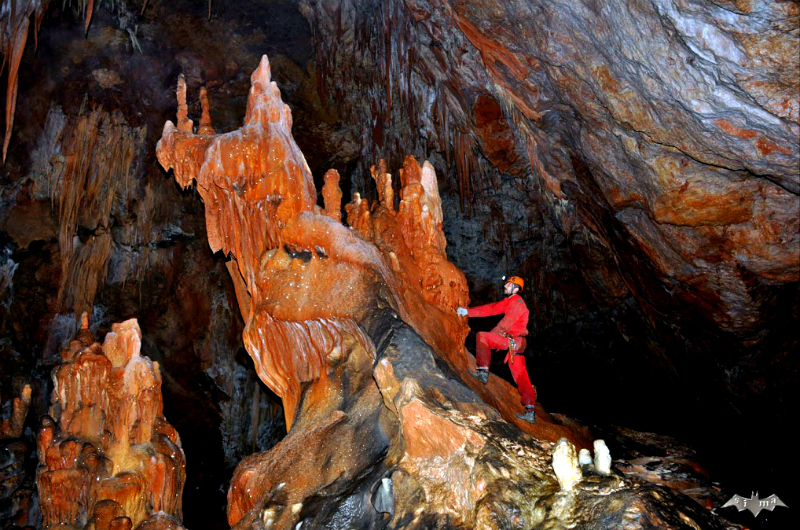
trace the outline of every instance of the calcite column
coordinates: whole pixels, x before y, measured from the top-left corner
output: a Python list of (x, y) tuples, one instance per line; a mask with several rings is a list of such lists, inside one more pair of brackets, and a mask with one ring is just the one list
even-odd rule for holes
[(81, 329), (77, 336), (62, 353), (63, 363), (52, 371), (54, 386), (50, 415), (43, 418), (37, 440), (40, 463), (37, 478), (44, 529), (61, 525), (98, 530), (135, 527), (155, 514), (165, 514), (175, 528), (182, 517), (182, 492), (185, 481), (185, 459), (178, 434), (163, 416), (159, 364), (140, 355), (141, 331), (135, 318), (113, 326), (102, 344), (94, 341), (84, 312)]

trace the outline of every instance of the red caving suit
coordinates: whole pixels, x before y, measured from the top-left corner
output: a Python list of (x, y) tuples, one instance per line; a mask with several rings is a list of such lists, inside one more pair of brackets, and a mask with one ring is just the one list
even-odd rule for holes
[[(483, 317), (504, 314), (503, 318), (491, 332), (477, 332), (477, 346), (476, 361), (478, 367), (488, 369), (490, 362), (492, 349), (509, 350), (504, 362), (509, 362), (512, 376), (518, 387), (521, 397), (521, 401), (524, 406), (533, 406), (536, 401), (536, 394), (529, 378), (523, 353), (526, 347), (527, 326), (529, 315), (529, 311), (524, 301), (517, 293), (500, 301), (467, 309), (469, 317)], [(517, 346), (515, 350), (510, 350), (510, 338), (513, 338)]]

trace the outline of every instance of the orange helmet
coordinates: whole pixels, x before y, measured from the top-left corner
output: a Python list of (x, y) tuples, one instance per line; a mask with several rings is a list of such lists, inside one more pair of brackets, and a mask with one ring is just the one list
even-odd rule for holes
[(520, 290), (524, 290), (524, 280), (521, 278), (517, 276), (513, 276), (506, 278), (504, 275), (503, 280), (507, 283), (511, 283), (516, 285), (519, 286)]

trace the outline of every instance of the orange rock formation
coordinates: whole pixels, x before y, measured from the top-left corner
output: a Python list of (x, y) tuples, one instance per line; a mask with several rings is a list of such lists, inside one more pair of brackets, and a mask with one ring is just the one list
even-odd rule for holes
[(9, 418), (0, 421), (0, 439), (9, 438), (20, 438), (23, 434), (24, 424), (31, 401), (31, 387), (27, 383), (23, 388), (20, 396), (13, 399), (11, 413)]
[[(494, 376), (486, 387), (472, 381), (467, 374), (475, 359), (462, 348), (468, 329), (465, 320), (455, 315), (455, 307), (469, 305), (465, 276), (446, 259), (441, 206), (435, 172), (429, 162), (421, 166), (409, 155), (400, 171), (401, 187), (399, 206), (396, 210), (391, 177), (384, 164), (372, 170), (380, 200), (371, 206), (356, 193), (346, 208), (350, 229), (337, 222), (341, 193), (336, 172), (328, 171), (323, 189), (325, 208), (317, 206), (312, 174), (291, 135), (292, 116), (271, 76), (266, 55), (254, 73), (243, 127), (225, 134), (203, 134), (203, 126), (195, 135), (193, 123), (188, 117), (185, 81), (178, 79), (178, 123), (167, 122), (157, 148), (158, 159), (166, 170), (172, 169), (179, 184), (185, 188), (195, 182), (205, 205), (209, 244), (232, 258), (228, 264), (245, 324), (244, 342), (261, 379), (283, 399), (288, 427), (293, 423), (303, 386), (312, 383), (327, 387), (326, 360), (344, 350), (343, 337), (352, 334), (369, 350), (373, 348), (356, 323), (383, 289), (394, 308), (487, 402), (498, 408), (506, 419), (529, 431), (530, 427), (513, 416), (521, 409), (515, 387)], [(556, 426), (544, 436), (555, 439), (568, 433)], [(211, 124), (206, 109), (202, 121)], [(207, 110), (206, 95), (200, 95)]]
[[(307, 441), (332, 421), (330, 439), (349, 439), (364, 428), (364, 410), (379, 410), (382, 402), (377, 388), (365, 390), (364, 377), (371, 381), (376, 348), (359, 324), (375, 309), (389, 304), (484, 400), (497, 408), (506, 419), (551, 441), (566, 435), (584, 447), (589, 443), (578, 432), (550, 422), (546, 413), (535, 427), (514, 418), (521, 408), (516, 388), (494, 376), (485, 387), (466, 374), (475, 361), (462, 347), (468, 330), (465, 320), (455, 315), (456, 307), (469, 305), (466, 278), (446, 259), (441, 206), (435, 172), (429, 162), (420, 166), (413, 157), (407, 157), (400, 172), (401, 190), (396, 209), (391, 177), (383, 163), (372, 171), (380, 197), (372, 206), (356, 193), (346, 208), (349, 228), (339, 223), (341, 196), (336, 171), (327, 172), (322, 192), (325, 208), (316, 205), (317, 193), (304, 157), (291, 136), (291, 115), (271, 77), (266, 55), (254, 73), (243, 127), (235, 131), (216, 135), (201, 126), (196, 135), (187, 111), (185, 81), (178, 81), (178, 123), (167, 122), (156, 152), (164, 169), (172, 169), (179, 184), (185, 188), (194, 183), (203, 199), (210, 247), (231, 257), (228, 265), (245, 325), (243, 341), (261, 379), (283, 399), (286, 420), (293, 436), (267, 454), (254, 456), (238, 466), (229, 493), (228, 517), (232, 527), (242, 520), (287, 473), (281, 454), (295, 454), (290, 460), (298, 465), (290, 491), (298, 499), (326, 485), (332, 471), (320, 474), (312, 458), (299, 457), (308, 449)], [(340, 453), (335, 465), (357, 470), (362, 457)], [(203, 124), (210, 124), (205, 93)], [(392, 378), (379, 390), (391, 394)], [(278, 513), (283, 527), (294, 519)], [(363, 411), (351, 415), (341, 411), (350, 407)], [(355, 406), (353, 399), (370, 404)], [(475, 410), (472, 403), (463, 410)]]
[(141, 333), (136, 319), (113, 325), (102, 345), (95, 341), (88, 327), (88, 318), (84, 312), (81, 330), (62, 355), (63, 363), (53, 370), (54, 388), (50, 415), (43, 418), (37, 441), (40, 464), (37, 477), (44, 528), (66, 525), (81, 527), (88, 524), (96, 530), (132, 528), (161, 512), (161, 524), (147, 528), (179, 527), (176, 521), (182, 518), (182, 492), (185, 480), (185, 459), (178, 434), (163, 416), (159, 365), (140, 355)]

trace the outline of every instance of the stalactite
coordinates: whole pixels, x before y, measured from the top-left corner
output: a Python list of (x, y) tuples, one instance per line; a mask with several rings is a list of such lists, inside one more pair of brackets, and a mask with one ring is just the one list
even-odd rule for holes
[(88, 33), (89, 26), (91, 21), (94, 9), (94, 0), (84, 0), (85, 19), (84, 28), (85, 33)]
[[(134, 158), (144, 138), (144, 128), (135, 129), (128, 126), (119, 113), (112, 116), (98, 109), (80, 117), (72, 135), (64, 149), (66, 161), (60, 186), (52, 188), (53, 197), (59, 195), (59, 243), (61, 258), (61, 278), (58, 297), (62, 308), (73, 308), (77, 313), (91, 309), (95, 296), (105, 277), (111, 252), (110, 219), (113, 205), (118, 193), (124, 202), (131, 184)], [(79, 226), (89, 232), (81, 240)]]
[(455, 162), (460, 200), (460, 204), (462, 211), (469, 210), (470, 214), (472, 209), (472, 174), (476, 168), (474, 152), (474, 145), (470, 133), (458, 131), (455, 136), (454, 140)]
[(9, 65), (7, 84), (5, 115), (5, 121), (6, 127), (3, 146), (3, 162), (5, 162), (12, 131), (17, 101), (19, 68), (27, 41), (30, 18), (34, 16), (34, 38), (38, 40), (37, 34), (45, 11), (49, 4), (49, 0), (4, 0), (2, 7), (2, 16), (0, 16), (0, 50), (3, 54), (3, 62), (0, 68), (0, 74), (7, 61)]
[(151, 263), (151, 259), (154, 255), (151, 251), (149, 242), (153, 240), (155, 235), (153, 232), (156, 203), (155, 193), (150, 183), (145, 186), (144, 197), (137, 206), (136, 215), (135, 233), (133, 241), (139, 247), (139, 254), (130, 272), (123, 278), (123, 290), (129, 278), (130, 278), (138, 284), (139, 294), (141, 303), (141, 285), (147, 271)]

